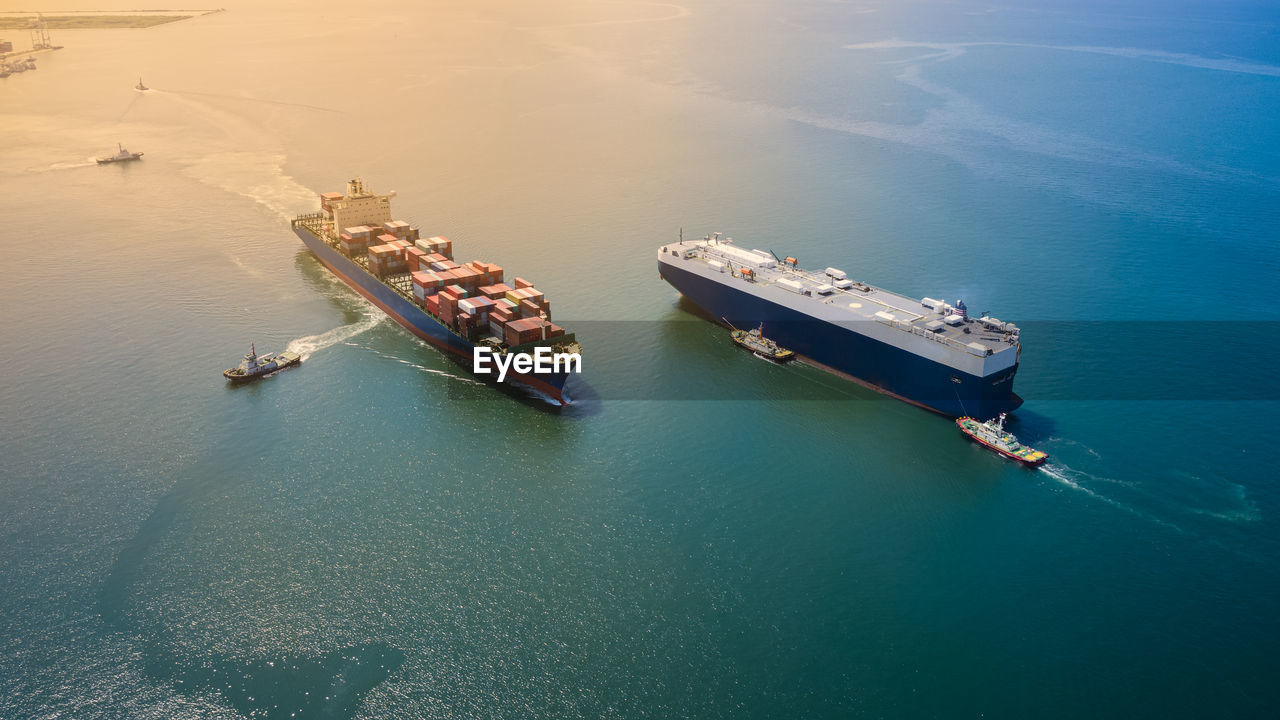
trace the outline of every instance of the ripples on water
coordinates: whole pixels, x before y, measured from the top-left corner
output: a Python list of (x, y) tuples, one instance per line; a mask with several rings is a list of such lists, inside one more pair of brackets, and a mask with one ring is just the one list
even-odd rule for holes
[[(544, 6), (466, 3), (362, 9), (311, 3), (304, 12), (244, 7), (143, 32), (64, 32), (66, 49), (41, 58), (41, 71), (7, 79), (0, 188), (6, 218), (0, 399), (0, 618), (0, 717), (619, 717), (1252, 715), (1274, 704), (1275, 495), (1265, 478), (1274, 402), (1220, 401), (1199, 381), (1196, 401), (1142, 400), (1081, 368), (1103, 356), (1113, 315), (1178, 323), (1268, 314), (1276, 260), (1271, 217), (1280, 170), (1262, 139), (1273, 137), (1276, 58), (1238, 50), (1272, 20), (1234, 25), (1167, 20), (1168, 36), (1096, 9), (1064, 25), (1035, 14), (832, 4), (585, 3)], [(692, 319), (652, 270), (654, 246), (679, 231), (723, 231), (917, 295), (956, 294), (1014, 321), (1101, 320), (1069, 340), (1027, 336), (1016, 431), (1054, 459), (1030, 472), (965, 443), (948, 422), (807, 369), (763, 366), (733, 352), (719, 331)], [(379, 190), (399, 189), (396, 214), (539, 283), (566, 326), (584, 331), (587, 370), (565, 411), (489, 387), (397, 327), (303, 252), (285, 222), (356, 174)], [(306, 363), (265, 383), (229, 389), (218, 376), (250, 343), (302, 353)], [(119, 142), (147, 153), (141, 164), (98, 168), (92, 158)], [(1219, 358), (1196, 351), (1169, 367), (1223, 373)], [(1174, 377), (1135, 364), (1114, 377)], [(139, 70), (155, 90), (129, 90)]]

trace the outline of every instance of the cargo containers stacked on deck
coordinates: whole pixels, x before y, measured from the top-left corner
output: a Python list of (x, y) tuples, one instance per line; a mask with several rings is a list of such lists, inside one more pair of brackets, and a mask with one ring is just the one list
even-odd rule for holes
[(383, 228), (386, 233), (394, 236), (398, 239), (414, 242), (419, 239), (419, 233), (418, 229), (403, 221), (392, 220), (383, 223)]
[(415, 239), (416, 246), (429, 253), (436, 253), (441, 255), (447, 259), (452, 259), (453, 255), (452, 248), (452, 242), (445, 238), (437, 236), (424, 239)]
[(344, 199), (342, 193), (334, 193), (322, 193), (320, 196), (320, 203), (322, 212), (332, 213), (335, 204), (340, 202)]
[[(439, 318), (442, 322), (473, 340), (490, 333), (497, 341), (507, 341), (506, 325), (516, 320), (527, 319), (545, 321), (550, 319), (550, 305), (544, 294), (523, 278), (516, 278), (517, 288), (501, 282), (504, 272), (499, 265), (482, 261), (473, 261), (460, 265), (435, 254), (422, 256), (418, 261), (423, 269), (412, 271), (413, 259), (409, 261), (411, 286), (417, 304)], [(527, 337), (529, 330), (525, 327), (523, 336), (519, 333), (512, 337)], [(448, 298), (431, 298), (441, 294)], [(422, 250), (420, 246), (407, 250)]]
[(380, 278), (393, 274), (407, 272), (407, 265), (403, 253), (403, 248), (389, 244), (370, 247), (368, 251), (368, 259), (369, 271)]
[(340, 235), (340, 249), (349, 257), (355, 257), (365, 254), (372, 243), (373, 235), (373, 229), (366, 226), (347, 227)]
[(525, 318), (511, 321), (505, 324), (502, 339), (510, 347), (516, 347), (537, 341), (555, 339), (565, 335), (565, 331), (560, 327), (541, 318)]
[[(296, 234), (318, 258), (338, 276), (414, 334), (448, 352), (470, 359), (473, 347), (483, 344), (501, 351), (518, 346), (527, 353), (540, 344), (562, 353), (581, 353), (574, 336), (549, 321), (550, 307), (543, 293), (522, 277), (506, 281), (503, 267), (486, 261), (456, 262), (452, 241), (440, 236), (422, 237), (416, 227), (391, 217), (389, 196), (365, 192), (362, 181), (352, 180), (345, 195), (329, 192), (320, 197), (321, 212), (295, 218), (291, 224)], [(562, 393), (568, 370), (541, 371), (509, 374), (508, 379), (539, 389), (555, 403), (565, 403)]]

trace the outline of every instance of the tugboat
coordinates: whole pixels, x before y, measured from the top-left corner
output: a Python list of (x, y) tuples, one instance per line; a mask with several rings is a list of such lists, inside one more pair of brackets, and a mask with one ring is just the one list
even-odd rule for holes
[(731, 335), (733, 342), (739, 347), (752, 353), (761, 358), (780, 364), (788, 362), (795, 359), (795, 352), (781, 347), (775, 342), (763, 336), (763, 322), (758, 328), (748, 331), (733, 329)]
[(224, 377), (235, 383), (241, 383), (256, 379), (272, 372), (300, 364), (301, 356), (297, 353), (286, 351), (278, 353), (266, 353), (260, 356), (256, 354), (256, 347), (251, 342), (251, 352), (245, 355), (239, 366), (227, 370), (223, 372)]
[(1040, 466), (1049, 458), (1046, 453), (1021, 445), (1015, 436), (1004, 430), (1005, 414), (1001, 413), (997, 419), (981, 422), (969, 417), (958, 418), (955, 422), (962, 432), (975, 441), (1004, 456), (1030, 467)]
[(139, 77), (138, 83), (135, 87), (135, 89), (141, 91), (145, 91), (149, 89), (148, 87), (143, 84), (141, 77)]
[(140, 152), (130, 152), (121, 145), (123, 144), (118, 143), (119, 152), (116, 155), (104, 158), (98, 158), (96, 163), (103, 164), (139, 160), (144, 153)]

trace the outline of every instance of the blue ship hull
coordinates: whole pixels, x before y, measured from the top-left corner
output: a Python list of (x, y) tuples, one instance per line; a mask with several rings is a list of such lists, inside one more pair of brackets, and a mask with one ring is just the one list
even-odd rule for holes
[(727, 322), (739, 328), (751, 328), (763, 322), (767, 336), (783, 347), (790, 349), (810, 363), (880, 392), (950, 417), (970, 416), (986, 419), (1014, 409), (1023, 401), (1011, 390), (1017, 364), (986, 377), (978, 377), (862, 334), (850, 328), (819, 320), (746, 291), (725, 285), (666, 263), (659, 262), (660, 276), (717, 322)]
[[(294, 232), (319, 260), (337, 276), (406, 329), (427, 342), (470, 363), (473, 357), (474, 344), (454, 333), (422, 308), (400, 294), (302, 226), (295, 226)], [(557, 406), (569, 403), (563, 394), (563, 388), (568, 376), (566, 372), (528, 374), (511, 372), (507, 374), (508, 379), (536, 390)]]

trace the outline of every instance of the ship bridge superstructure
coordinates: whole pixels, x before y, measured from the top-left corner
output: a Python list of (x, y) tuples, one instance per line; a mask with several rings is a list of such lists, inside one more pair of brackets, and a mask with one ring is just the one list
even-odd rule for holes
[(344, 228), (359, 226), (379, 226), (392, 220), (390, 204), (392, 198), (396, 195), (394, 190), (382, 196), (368, 191), (359, 177), (348, 181), (345, 194), (335, 193), (321, 193), (321, 213), (323, 217), (326, 233), (334, 237)]

